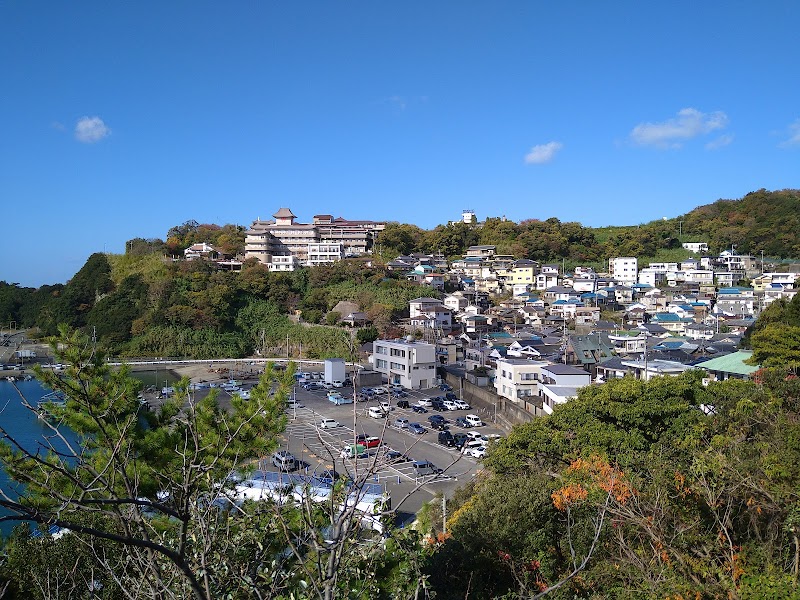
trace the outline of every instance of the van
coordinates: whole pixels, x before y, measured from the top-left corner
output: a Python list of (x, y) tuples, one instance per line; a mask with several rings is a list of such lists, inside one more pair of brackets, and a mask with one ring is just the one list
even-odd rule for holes
[(442, 469), (437, 468), (434, 464), (429, 461), (426, 460), (422, 461), (415, 461), (413, 465), (415, 477), (421, 477), (429, 475), (437, 475), (442, 473)]
[(381, 407), (377, 407), (373, 406), (368, 408), (367, 413), (368, 417), (379, 419), (384, 418), (388, 415)]
[(465, 415), (465, 419), (472, 427), (479, 427), (484, 425), (481, 419), (476, 415), (472, 414)]
[(340, 458), (364, 458), (368, 456), (366, 446), (359, 444), (355, 444), (353, 445), (349, 445), (344, 447), (340, 453)]

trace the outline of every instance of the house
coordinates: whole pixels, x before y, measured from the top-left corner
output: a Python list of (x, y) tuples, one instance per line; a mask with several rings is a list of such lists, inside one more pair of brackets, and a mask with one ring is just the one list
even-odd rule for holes
[(523, 399), (538, 396), (538, 385), (541, 378), (541, 369), (549, 364), (548, 362), (506, 357), (496, 361), (494, 386), (497, 394), (514, 402), (518, 402)]
[(637, 379), (648, 381), (654, 377), (659, 376), (677, 376), (695, 367), (683, 364), (679, 362), (655, 359), (648, 359), (646, 354), (643, 359), (629, 360), (622, 360), (621, 365), (628, 370), (626, 371)]
[(399, 340), (376, 340), (373, 344), (374, 352), (372, 358), (374, 370), (380, 372), (390, 384), (397, 384), (410, 389), (426, 389), (435, 385), (436, 375), (436, 345), (410, 340)]
[(696, 365), (700, 368), (706, 371), (714, 380), (721, 381), (729, 379), (750, 379), (753, 374), (760, 369), (760, 366), (754, 366), (748, 365), (744, 362), (752, 357), (752, 351), (741, 350), (737, 352), (708, 360)]
[(552, 413), (555, 406), (577, 396), (577, 390), (591, 383), (591, 375), (583, 370), (572, 366), (560, 364), (551, 364), (541, 367), (537, 393), (542, 399), (543, 404), (542, 408), (547, 414)]
[(365, 325), (370, 321), (365, 313), (357, 311), (349, 313), (341, 319), (341, 323), (343, 323), (352, 327), (360, 327)]
[(544, 290), (558, 285), (559, 273), (558, 265), (551, 264), (541, 265), (539, 272), (536, 276), (536, 290)]
[(663, 326), (663, 328), (672, 333), (683, 334), (685, 330), (686, 325), (693, 323), (695, 319), (688, 317), (682, 317), (677, 314), (669, 312), (658, 312), (650, 319), (650, 324)]
[(565, 355), (567, 364), (579, 366), (584, 370), (588, 372), (593, 373), (597, 364), (611, 357), (614, 352), (614, 344), (606, 334), (595, 333), (588, 335), (572, 335), (568, 338)]
[(486, 258), (490, 257), (494, 255), (496, 251), (496, 245), (477, 245), (468, 247), (466, 257), (475, 257)]
[(184, 256), (185, 260), (194, 260), (201, 259), (214, 260), (219, 257), (219, 252), (211, 245), (204, 242), (202, 243), (197, 243), (193, 244), (184, 250)]
[(705, 242), (682, 242), (682, 247), (687, 250), (696, 254), (707, 253), (709, 250), (708, 244)]
[(435, 298), (425, 297), (415, 298), (416, 299), (409, 300), (409, 316), (413, 318), (414, 317), (431, 312), (435, 308), (444, 306), (442, 301)]
[(535, 285), (537, 272), (539, 267), (538, 263), (534, 261), (525, 259), (515, 261), (506, 278), (506, 285), (512, 285), (523, 284), (533, 286)]
[(468, 306), (469, 302), (467, 298), (460, 292), (455, 292), (446, 296), (443, 301), (444, 306), (455, 312), (461, 312)]

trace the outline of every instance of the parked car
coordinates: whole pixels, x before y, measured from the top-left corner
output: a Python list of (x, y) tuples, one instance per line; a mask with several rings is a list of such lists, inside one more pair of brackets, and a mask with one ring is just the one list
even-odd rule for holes
[(455, 424), (459, 426), (465, 428), (469, 428), (473, 426), (467, 421), (465, 417), (457, 417), (455, 420)]
[(398, 384), (392, 384), (390, 387), (391, 391), (396, 392), (404, 392), (405, 390), (403, 386)]
[(432, 399), (431, 402), (431, 407), (435, 410), (439, 411), (443, 411), (446, 410), (443, 400), (439, 399)]
[(367, 448), (373, 448), (377, 447), (381, 445), (381, 439), (376, 436), (368, 436), (364, 434), (359, 434), (355, 440), (356, 444), (360, 444), (365, 446)]
[(453, 402), (449, 400), (446, 400), (441, 403), (444, 407), (444, 408), (450, 411), (458, 410), (458, 409), (454, 402)]
[(454, 436), (448, 431), (440, 431), (437, 437), (438, 443), (446, 446), (451, 447), (454, 445)]
[(412, 460), (409, 456), (398, 451), (394, 450), (390, 450), (385, 453), (387, 458), (390, 462), (395, 463), (408, 462)]
[(285, 472), (293, 471), (298, 467), (297, 460), (290, 452), (283, 450), (275, 452), (272, 456), (272, 464), (281, 471), (287, 471)]
[(398, 400), (396, 404), (398, 408), (408, 409), (410, 406), (408, 400)]
[(407, 429), (409, 426), (409, 420), (405, 418), (399, 418), (394, 421), (393, 426), (398, 429)]
[(470, 431), (465, 434), (470, 440), (483, 440), (483, 435), (480, 433), (476, 431)]
[(453, 403), (457, 406), (458, 409), (463, 410), (469, 410), (471, 407), (468, 403), (462, 400), (458, 399), (454, 400), (453, 399)]
[(312, 391), (313, 390), (319, 390), (324, 389), (320, 384), (313, 382), (309, 382), (302, 385), (302, 387), (306, 390)]
[(330, 469), (325, 469), (320, 471), (313, 474), (313, 478), (318, 481), (326, 484), (331, 485), (340, 478), (340, 474), (336, 470)]
[(453, 435), (453, 440), (454, 444), (453, 445), (457, 448), (461, 449), (468, 440), (466, 434), (462, 432), (458, 432)]
[(476, 415), (472, 414), (468, 414), (465, 418), (473, 427), (479, 427), (484, 425), (483, 421)]
[(371, 418), (381, 419), (382, 418), (386, 418), (387, 414), (381, 407), (377, 406), (372, 406), (367, 409), (367, 416)]
[(423, 414), (428, 412), (427, 408), (417, 405), (415, 405), (411, 407), (412, 412)]
[(414, 422), (409, 424), (408, 429), (411, 432), (415, 434), (420, 435), (424, 434), (427, 430), (419, 423)]
[(400, 391), (393, 390), (391, 393), (392, 396), (396, 398), (403, 398), (408, 397), (408, 394), (404, 391), (400, 390)]
[(453, 389), (452, 388), (449, 384), (445, 383), (441, 383), (443, 384), (440, 384), (439, 388), (444, 391), (450, 391)]
[(445, 398), (448, 400), (452, 400), (453, 401), (458, 399), (458, 396), (453, 392), (449, 391), (445, 394)]
[(319, 427), (322, 429), (329, 429), (339, 427), (340, 423), (334, 419), (330, 418), (323, 418), (320, 423)]
[(423, 461), (415, 461), (413, 466), (414, 470), (415, 476), (419, 477), (429, 475), (437, 475), (442, 473), (442, 469), (439, 468), (429, 461), (425, 460)]
[(484, 457), (486, 453), (486, 446), (479, 446), (475, 447), (469, 447), (464, 453), (475, 458), (480, 459)]
[(427, 399), (422, 398), (424, 399), (420, 399), (417, 401), (417, 405), (423, 407), (431, 407), (431, 400)]
[(444, 423), (447, 421), (446, 420), (443, 416), (439, 415), (432, 415), (428, 417), (428, 421), (433, 424), (436, 423)]
[(384, 412), (388, 414), (392, 409), (391, 403), (388, 401), (381, 401), (380, 403), (380, 407)]

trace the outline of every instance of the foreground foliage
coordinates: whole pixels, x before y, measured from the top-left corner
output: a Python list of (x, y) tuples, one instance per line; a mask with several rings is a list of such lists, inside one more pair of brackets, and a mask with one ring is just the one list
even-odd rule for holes
[[(429, 571), (438, 598), (488, 597), (531, 598), (546, 592), (548, 597), (623, 598), (798, 598), (800, 481), (800, 383), (783, 369), (761, 373), (762, 384), (734, 380), (702, 386), (697, 375), (656, 379), (647, 383), (624, 378), (582, 390), (579, 398), (557, 408), (552, 415), (519, 427), (492, 449), (486, 459), (487, 473), (468, 494), (457, 495), (450, 504), (450, 536), (438, 548)], [(455, 575), (461, 572), (472, 573), (469, 578)]]
[[(28, 520), (39, 526), (43, 534), (32, 538), (26, 524), (17, 529), (0, 554), (0, 587), (16, 598), (187, 598), (388, 598), (415, 597), (425, 587), (420, 575), (421, 549), (414, 532), (393, 532), (389, 513), (374, 515), (387, 521), (383, 538), (363, 534), (359, 524), (362, 518), (355, 501), (372, 474), (369, 470), (347, 487), (340, 483), (326, 502), (243, 501), (233, 493), (235, 483), (275, 448), (286, 423), (286, 397), (294, 381), (294, 366), (281, 373), (268, 368), (246, 402), (234, 394), (229, 409), (222, 408), (214, 391), (199, 399), (190, 394), (184, 379), (174, 396), (156, 410), (142, 412), (137, 397), (140, 385), (123, 369), (112, 371), (87, 337), (65, 330), (52, 348), (60, 361), (68, 365), (63, 374), (40, 370), (37, 374), (47, 386), (64, 394), (66, 405), (49, 407), (54, 418), (43, 441), (44, 451), (23, 446), (14, 436), (13, 424), (0, 424), (0, 457), (10, 478), (26, 487), (19, 497), (14, 483), (0, 486), (0, 506), (8, 512), (0, 520)], [(55, 538), (46, 531), (53, 525), (69, 531)]]

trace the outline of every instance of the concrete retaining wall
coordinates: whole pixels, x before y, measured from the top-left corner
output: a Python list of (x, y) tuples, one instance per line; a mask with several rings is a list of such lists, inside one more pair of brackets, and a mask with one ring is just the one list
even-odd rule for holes
[(456, 391), (461, 391), (461, 397), (473, 407), (475, 413), (479, 415), (485, 421), (494, 423), (508, 432), (515, 424), (527, 422), (542, 414), (540, 398), (532, 397), (528, 403), (516, 404), (496, 394), (493, 387), (480, 387), (471, 383), (465, 378), (460, 378), (450, 373), (445, 372), (442, 378)]

